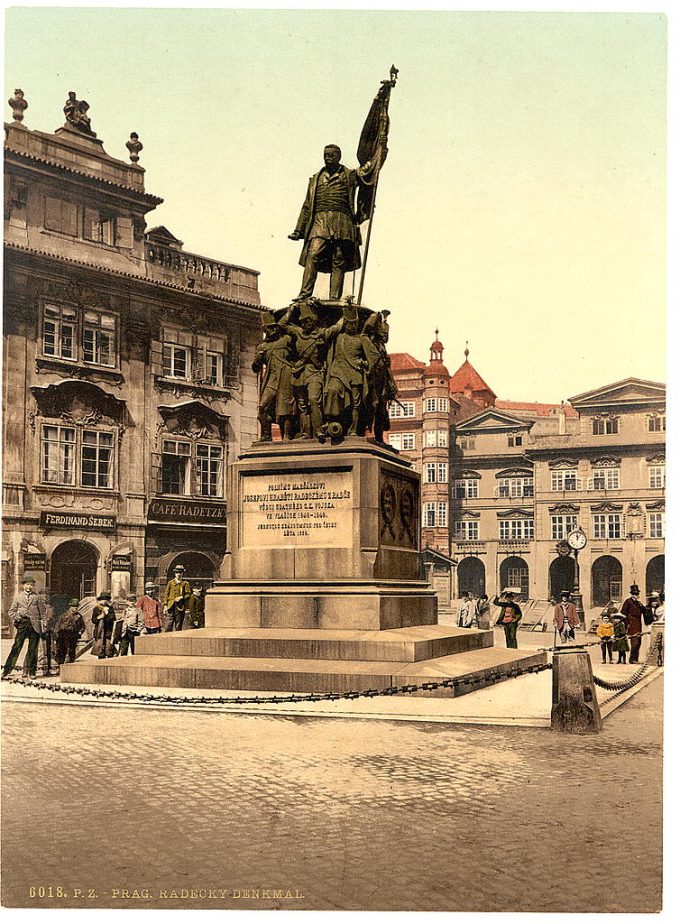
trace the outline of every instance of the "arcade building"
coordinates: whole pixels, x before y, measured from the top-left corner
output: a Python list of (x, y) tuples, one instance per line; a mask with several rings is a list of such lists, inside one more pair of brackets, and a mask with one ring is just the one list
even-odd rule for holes
[(163, 200), (147, 192), (136, 135), (128, 143), (130, 163), (107, 154), (97, 136), (81, 132), (69, 123), (51, 133), (26, 127), (21, 107), (15, 107), (15, 121), (5, 124), (4, 247), (4, 365), (2, 598), (4, 615), (24, 573), (57, 598), (92, 597), (105, 588), (119, 597), (153, 579), (162, 589), (178, 560), (185, 566), (187, 577), (208, 584), (217, 576), (226, 545), (225, 485), (227, 465), (257, 434), (257, 382), (249, 367), (260, 335), (258, 272), (184, 251), (182, 242), (163, 226), (147, 228), (147, 217)]

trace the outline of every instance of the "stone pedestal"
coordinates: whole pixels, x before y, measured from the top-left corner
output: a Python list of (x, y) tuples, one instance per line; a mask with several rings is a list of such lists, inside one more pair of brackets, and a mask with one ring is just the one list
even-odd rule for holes
[[(206, 596), (206, 623), (204, 629), (140, 637), (133, 657), (64, 665), (62, 678), (69, 682), (295, 692), (346, 692), (425, 683), (459, 677), (468, 679), (462, 693), (484, 686), (488, 677), (506, 669), (545, 662), (545, 653), (493, 649), (493, 632), (437, 626), (436, 594), (420, 574), (420, 479), (409, 463), (387, 447), (356, 437), (333, 447), (308, 441), (256, 444), (229, 467), (227, 548), (220, 579)], [(450, 690), (438, 690), (433, 695), (451, 695)]]

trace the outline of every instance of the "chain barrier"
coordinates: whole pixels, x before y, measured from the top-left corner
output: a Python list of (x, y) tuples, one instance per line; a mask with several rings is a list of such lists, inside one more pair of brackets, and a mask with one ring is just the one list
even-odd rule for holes
[(607, 698), (603, 704), (608, 702), (630, 689), (639, 682), (651, 666), (655, 658), (658, 666), (662, 666), (659, 662), (662, 650), (661, 638), (660, 636), (656, 646), (650, 646), (646, 659), (634, 673), (626, 681), (614, 682), (606, 681), (593, 674), (593, 678), (595, 685), (603, 689), (613, 691), (613, 695)]
[(203, 696), (199, 697), (164, 695), (115, 690), (102, 690), (83, 687), (64, 686), (58, 683), (47, 683), (30, 679), (6, 677), (6, 681), (17, 685), (80, 696), (92, 696), (98, 698), (170, 705), (193, 704), (227, 705), (300, 703), (325, 701), (352, 700), (364, 697), (389, 696), (401, 694), (414, 693), (420, 690), (431, 691), (441, 688), (450, 688), (454, 690), (467, 685), (478, 684), (483, 680), (487, 686), (508, 679), (552, 669), (552, 663), (546, 663), (520, 668), (513, 668), (505, 672), (493, 672), (484, 677), (450, 678), (444, 680), (388, 687), (381, 690), (351, 691), (336, 693), (293, 694), (281, 696), (259, 697), (245, 697)]

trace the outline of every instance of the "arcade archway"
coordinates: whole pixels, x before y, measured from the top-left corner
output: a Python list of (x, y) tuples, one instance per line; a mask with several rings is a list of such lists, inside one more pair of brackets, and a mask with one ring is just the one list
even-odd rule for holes
[(660, 592), (664, 591), (665, 581), (665, 555), (657, 555), (648, 562), (646, 569), (646, 594), (648, 595), (653, 592)]
[(553, 560), (550, 566), (549, 573), (550, 595), (552, 599), (559, 601), (561, 592), (564, 590), (573, 591), (575, 582), (575, 566), (574, 559), (570, 556), (560, 556)]
[(521, 589), (517, 599), (524, 600), (528, 599), (529, 593), (529, 569), (527, 563), (521, 558), (516, 556), (512, 556), (502, 561), (500, 568), (500, 578), (501, 590), (505, 587), (516, 587)]
[(462, 597), (465, 592), (470, 593), (474, 596), (477, 597), (486, 592), (485, 579), (485, 568), (483, 562), (479, 559), (475, 557), (468, 557), (461, 560), (457, 568), (458, 586), (458, 597)]
[(618, 559), (608, 555), (602, 555), (592, 563), (591, 580), (592, 606), (606, 606), (611, 600), (620, 604), (622, 600), (622, 566)]

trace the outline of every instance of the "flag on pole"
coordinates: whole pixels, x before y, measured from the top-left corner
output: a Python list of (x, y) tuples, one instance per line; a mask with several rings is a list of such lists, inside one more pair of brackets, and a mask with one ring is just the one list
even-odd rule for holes
[(398, 71), (393, 65), (390, 70), (390, 78), (383, 81), (373, 101), (362, 130), (357, 151), (357, 158), (360, 165), (358, 172), (361, 179), (357, 203), (357, 212), (358, 222), (361, 223), (371, 217), (375, 191), (380, 171), (388, 154), (389, 116), (388, 112), (391, 89), (395, 86)]

